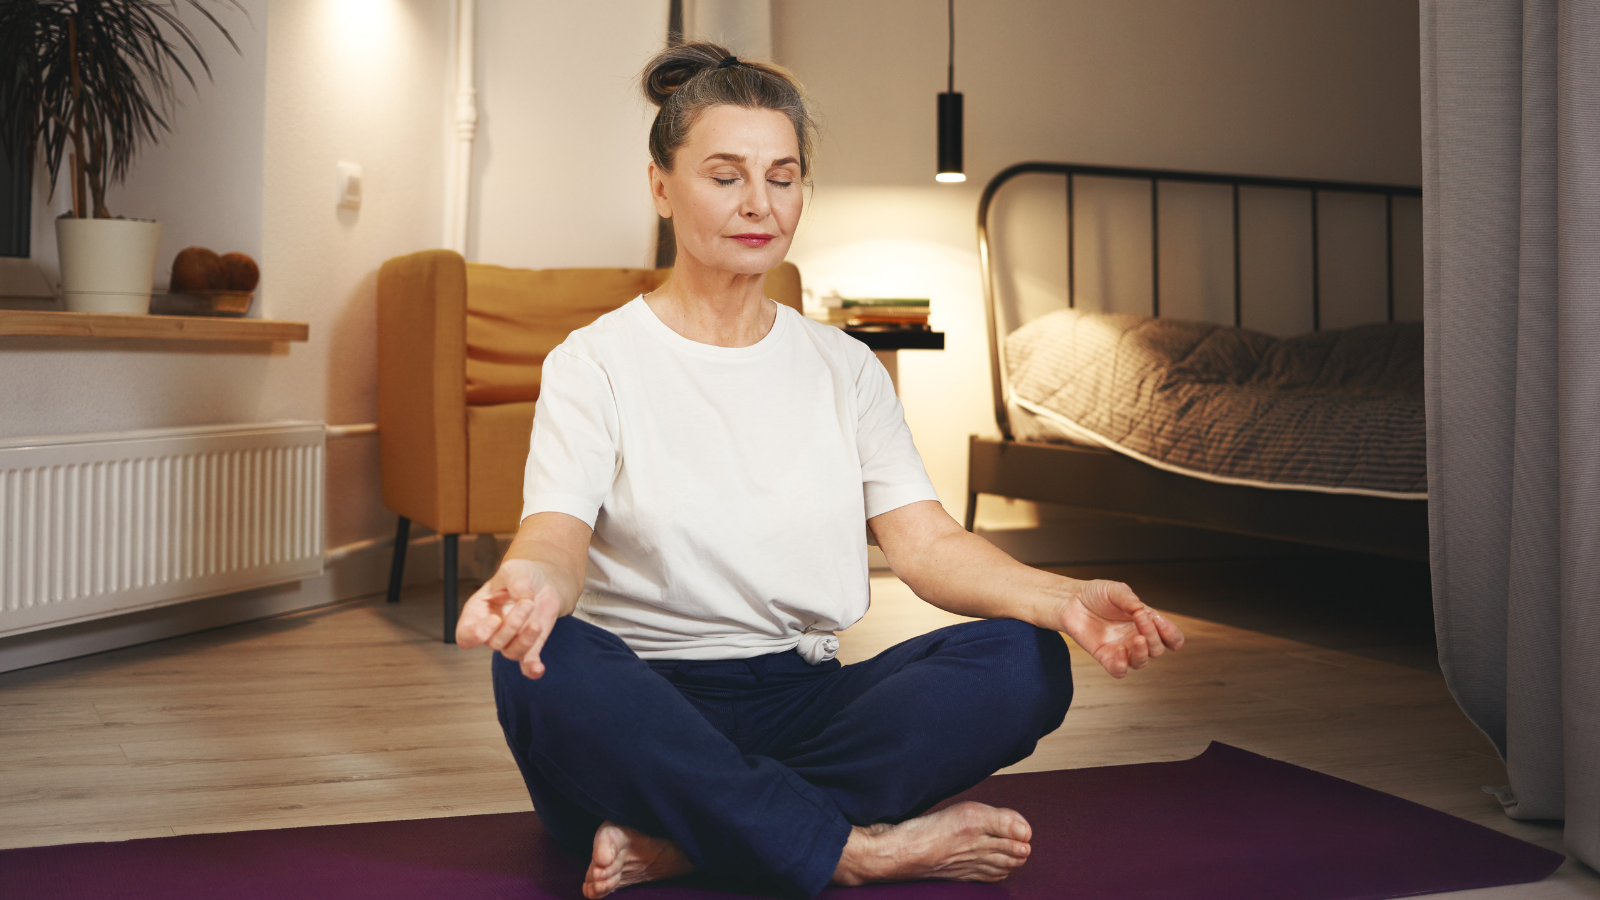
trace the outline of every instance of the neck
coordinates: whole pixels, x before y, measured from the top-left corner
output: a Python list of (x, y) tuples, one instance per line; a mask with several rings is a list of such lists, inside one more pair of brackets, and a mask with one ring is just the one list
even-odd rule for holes
[(682, 251), (670, 279), (644, 299), (658, 317), (681, 336), (700, 343), (732, 348), (749, 346), (758, 342), (769, 332), (776, 318), (776, 305), (763, 296), (765, 273), (751, 275), (710, 268)]

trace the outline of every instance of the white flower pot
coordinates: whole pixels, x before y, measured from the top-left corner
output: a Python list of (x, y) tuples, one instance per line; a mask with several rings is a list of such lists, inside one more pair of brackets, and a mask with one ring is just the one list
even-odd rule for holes
[(157, 251), (161, 230), (158, 222), (137, 220), (57, 218), (56, 225), (63, 291), (67, 310), (77, 312), (131, 314), (148, 314), (153, 287)]

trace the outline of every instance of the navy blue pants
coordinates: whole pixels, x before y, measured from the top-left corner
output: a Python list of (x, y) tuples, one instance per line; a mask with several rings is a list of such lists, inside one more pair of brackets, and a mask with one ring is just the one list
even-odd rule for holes
[(611, 632), (569, 616), (558, 620), (541, 654), (547, 671), (539, 681), (525, 678), (516, 664), (494, 653), (494, 687), (500, 722), (545, 828), (567, 851), (587, 859), (598, 824), (605, 820), (674, 841), (698, 869), (769, 893), (806, 898), (819, 893), (831, 878), (853, 825), (903, 821), (1031, 754), (1039, 738), (1060, 726), (1073, 696), (1068, 651), (1060, 634), (1007, 618), (953, 625), (903, 642), (866, 661), (843, 667), (836, 659), (811, 667), (794, 651), (744, 659), (711, 661), (642, 660)]

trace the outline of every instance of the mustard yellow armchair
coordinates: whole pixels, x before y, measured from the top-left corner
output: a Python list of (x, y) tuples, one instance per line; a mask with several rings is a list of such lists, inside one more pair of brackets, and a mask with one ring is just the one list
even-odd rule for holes
[[(398, 602), (411, 521), (419, 522), (443, 536), (444, 640), (453, 643), (457, 606), (458, 535), (514, 532), (519, 525), (523, 476), (543, 360), (569, 333), (665, 282), (671, 269), (588, 268), (532, 270), (468, 263), (455, 251), (431, 250), (391, 259), (380, 268), (377, 287), (379, 432), (383, 502), (399, 515), (388, 592), (389, 602)], [(797, 268), (786, 262), (767, 274), (766, 296), (800, 310), (802, 285)]]

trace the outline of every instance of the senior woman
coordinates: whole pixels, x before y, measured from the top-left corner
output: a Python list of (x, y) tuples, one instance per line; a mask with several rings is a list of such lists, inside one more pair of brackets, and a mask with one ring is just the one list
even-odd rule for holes
[[(465, 605), (456, 636), (461, 647), (492, 647), (495, 696), (505, 735), (547, 832), (570, 852), (590, 857), (583, 893), (595, 899), (628, 884), (703, 870), (762, 891), (809, 898), (828, 885), (931, 878), (998, 882), (1027, 859), (1032, 832), (1020, 813), (969, 802), (927, 812), (939, 802), (1030, 754), (1039, 738), (1060, 726), (1073, 693), (1064, 631), (1116, 677), (1183, 643), (1182, 633), (1118, 582), (1073, 580), (1023, 566), (955, 523), (942, 508), (915, 449), (886, 371), (860, 342), (763, 297), (763, 275), (784, 259), (801, 214), (814, 132), (800, 86), (780, 67), (737, 59), (715, 44), (692, 43), (662, 51), (644, 71), (643, 91), (660, 108), (650, 131), (649, 185), (659, 214), (673, 219), (679, 254), (673, 276), (658, 289), (576, 331), (546, 359), (531, 442), (522, 526), (498, 572)], [(837, 632), (862, 618), (868, 606), (867, 542), (875, 538), (898, 576), (929, 604), (980, 620), (939, 629), (848, 667), (833, 658)]]

